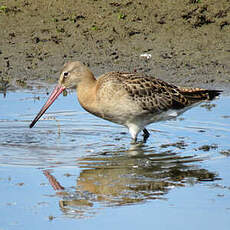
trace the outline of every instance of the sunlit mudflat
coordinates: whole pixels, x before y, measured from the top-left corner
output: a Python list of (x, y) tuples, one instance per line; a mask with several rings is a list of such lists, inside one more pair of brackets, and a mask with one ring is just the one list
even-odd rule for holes
[(153, 124), (148, 127), (151, 135), (147, 143), (130, 144), (130, 136), (125, 128), (97, 118), (84, 111), (78, 104), (75, 93), (71, 93), (66, 97), (60, 97), (33, 129), (29, 129), (29, 124), (40, 109), (47, 97), (45, 92), (38, 93), (26, 92), (9, 92), (6, 96), (0, 95), (0, 184), (1, 197), (0, 208), (1, 213), (0, 224), (0, 229), (32, 229), (60, 229), (68, 227), (68, 229), (139, 229), (145, 227), (163, 229), (229, 229), (230, 205), (230, 179), (229, 175), (230, 155), (230, 123), (229, 96), (223, 96), (210, 103), (203, 103), (185, 113), (176, 120)]

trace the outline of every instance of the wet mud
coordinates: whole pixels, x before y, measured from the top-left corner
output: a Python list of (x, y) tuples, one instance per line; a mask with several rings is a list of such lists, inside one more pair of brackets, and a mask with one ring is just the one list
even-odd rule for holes
[(201, 0), (151, 1), (128, 1), (87, 0), (49, 1), (41, 0), (37, 1), (31, 0), (20, 1), (12, 0), (0, 2), (0, 91), (18, 88), (44, 87), (47, 83), (53, 83), (57, 80), (61, 66), (66, 62), (72, 60), (79, 60), (87, 64), (97, 76), (107, 71), (138, 71), (181, 85), (189, 86), (228, 87), (230, 80), (229, 76), (230, 72), (230, 8), (228, 0), (215, 0), (205, 1)]

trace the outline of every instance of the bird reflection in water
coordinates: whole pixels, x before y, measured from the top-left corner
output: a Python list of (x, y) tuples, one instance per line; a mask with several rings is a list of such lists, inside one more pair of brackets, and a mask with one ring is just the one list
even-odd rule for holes
[(61, 198), (59, 202), (60, 207), (64, 214), (72, 218), (83, 218), (93, 216), (98, 212), (100, 208), (108, 206), (115, 206), (132, 205), (149, 200), (158, 199), (167, 199), (166, 195), (172, 188), (195, 184), (204, 181), (213, 181), (218, 179), (216, 174), (200, 167), (196, 163), (206, 159), (194, 156), (181, 156), (171, 151), (166, 151), (159, 153), (154, 152), (154, 150), (146, 147), (141, 144), (133, 144), (130, 149), (122, 153), (118, 152), (117, 154), (111, 153), (89, 156), (78, 159), (78, 165), (82, 170), (77, 180), (76, 188), (73, 189), (65, 188), (56, 180), (49, 170), (43, 171), (53, 188)]

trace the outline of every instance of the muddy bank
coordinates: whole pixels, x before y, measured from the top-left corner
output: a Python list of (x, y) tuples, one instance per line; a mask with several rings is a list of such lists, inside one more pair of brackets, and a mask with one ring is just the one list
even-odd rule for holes
[[(88, 65), (97, 76), (111, 70), (143, 72), (180, 85), (195, 86), (205, 85), (211, 87), (222, 85), (230, 86), (230, 0), (213, 0), (207, 1), (199, 0), (153, 1), (149, 0), (143, 1), (71, 0), (66, 1), (60, 0), (44, 1), (27, 0), (21, 1), (11, 0), (9, 1), (1, 1), (0, 6), (0, 91), (17, 88), (42, 87), (47, 83), (53, 83), (57, 80), (60, 69), (64, 62), (71, 60), (80, 60)], [(151, 54), (151, 58), (139, 57), (144, 53)]]

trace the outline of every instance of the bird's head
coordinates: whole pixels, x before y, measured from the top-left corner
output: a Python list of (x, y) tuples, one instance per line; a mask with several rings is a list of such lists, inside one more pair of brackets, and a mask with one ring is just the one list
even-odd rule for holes
[(73, 88), (77, 88), (80, 83), (81, 83), (83, 79), (91, 78), (94, 76), (93, 75), (89, 69), (79, 61), (74, 61), (76, 62), (69, 62), (65, 64), (61, 72), (59, 80), (57, 86), (55, 87), (47, 101), (30, 125), (31, 129), (35, 124), (56, 99), (65, 89)]
[(69, 62), (65, 64), (61, 72), (60, 77), (58, 83), (61, 87), (66, 89), (71, 88), (76, 88), (81, 81), (89, 75), (92, 75), (91, 71), (84, 65), (80, 62), (78, 61), (74, 61), (76, 62)]

